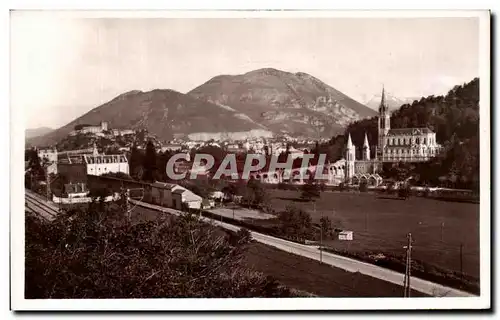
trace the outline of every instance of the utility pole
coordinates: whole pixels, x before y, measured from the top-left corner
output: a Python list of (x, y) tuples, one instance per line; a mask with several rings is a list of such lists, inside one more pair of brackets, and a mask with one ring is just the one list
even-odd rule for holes
[(404, 297), (410, 297), (411, 295), (411, 287), (410, 283), (411, 273), (411, 258), (412, 242), (412, 238), (411, 233), (408, 233), (407, 237), (408, 241), (408, 245), (403, 248), (407, 249), (406, 252), (406, 266), (404, 282)]
[(320, 263), (322, 263), (322, 253), (323, 247), (322, 249), (323, 239), (323, 234), (322, 225), (320, 225)]
[(462, 279), (463, 275), (463, 243), (460, 243), (460, 276)]
[(50, 198), (50, 181), (49, 176), (48, 167), (46, 167), (46, 193), (47, 201), (50, 201), (49, 196)]
[[(320, 222), (320, 245), (319, 249), (320, 253), (320, 263), (322, 263), (322, 247), (323, 241), (322, 243), (323, 238), (323, 234), (322, 225)], [(313, 205), (313, 216), (317, 215), (316, 214), (316, 204), (314, 200)]]
[(130, 198), (130, 189), (127, 189), (125, 194), (126, 200), (126, 207), (127, 217), (130, 223), (131, 218), (130, 209), (129, 196)]

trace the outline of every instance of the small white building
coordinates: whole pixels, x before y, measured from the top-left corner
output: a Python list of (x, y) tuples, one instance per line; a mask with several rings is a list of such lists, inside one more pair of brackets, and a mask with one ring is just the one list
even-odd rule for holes
[(201, 209), (203, 198), (186, 189), (177, 189), (172, 191), (173, 201), (173, 208), (179, 210), (183, 210), (183, 203), (190, 209)]
[(172, 191), (179, 189), (186, 189), (178, 185), (158, 181), (153, 183), (151, 193), (152, 191), (152, 197), (153, 203), (162, 206), (169, 207), (173, 207), (173, 200)]
[(85, 183), (70, 183), (64, 185), (64, 191), (67, 195), (68, 198), (78, 198), (85, 197), (87, 196), (89, 192)]
[(41, 149), (38, 149), (37, 152), (38, 156), (42, 161), (43, 163), (44, 159), (48, 162), (51, 163), (57, 162), (58, 156), (58, 152), (56, 148), (45, 148)]
[(86, 166), (87, 174), (92, 175), (99, 176), (108, 173), (116, 173), (121, 172), (129, 175), (129, 165), (125, 155), (99, 155), (91, 154), (83, 156)]
[(348, 231), (342, 230), (344, 231), (339, 232), (338, 237), (339, 240), (348, 241), (352, 241), (353, 239), (353, 231)]
[(167, 144), (169, 145), (162, 146), (160, 149), (161, 152), (170, 151), (180, 151), (182, 149), (182, 145), (180, 144)]

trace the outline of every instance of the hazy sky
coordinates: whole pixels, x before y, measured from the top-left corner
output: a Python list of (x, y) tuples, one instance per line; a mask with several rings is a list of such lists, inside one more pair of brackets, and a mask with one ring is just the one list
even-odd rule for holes
[(444, 93), (456, 84), (470, 81), (479, 74), (479, 27), (477, 18), (368, 19), (364, 18), (250, 19), (68, 19), (20, 14), (12, 14), (11, 29), (11, 106), (25, 108), (27, 128), (43, 126), (58, 127), (126, 91), (165, 88), (186, 92), (220, 74), (241, 74), (258, 68), (269, 67), (292, 72), (302, 71), (311, 74), (362, 103), (379, 92), (383, 83), (388, 91), (398, 97), (415, 97)]

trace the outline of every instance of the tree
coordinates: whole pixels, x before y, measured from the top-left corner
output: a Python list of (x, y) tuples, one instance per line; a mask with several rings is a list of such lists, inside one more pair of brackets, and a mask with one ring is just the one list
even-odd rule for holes
[(142, 167), (144, 155), (143, 154), (140, 150), (138, 150), (136, 145), (134, 144), (131, 149), (130, 157), (129, 162), (129, 170), (130, 174), (134, 179), (141, 180), (142, 178)]
[(108, 206), (102, 210), (74, 210), (60, 214), (53, 222), (43, 222), (30, 214), (26, 215), (25, 286), (25, 295), (27, 299), (70, 298), (167, 298), (198, 297), (209, 298), (246, 297), (283, 297), (292, 296), (291, 291), (280, 285), (276, 281), (250, 269), (242, 261), (249, 240), (244, 230), (232, 237), (210, 225), (202, 223), (195, 215), (187, 214), (180, 217), (164, 216), (152, 220), (129, 223), (123, 219), (124, 212), (116, 206)]
[(368, 190), (368, 185), (367, 181), (363, 179), (360, 183), (359, 186), (359, 191), (362, 192), (367, 192)]
[(25, 151), (25, 161), (28, 161), (28, 167), (33, 178), (37, 180), (44, 180), (45, 178), (44, 170), (42, 166), (42, 163), (40, 157), (39, 157), (36, 149), (32, 148)]
[(185, 181), (182, 185), (189, 190), (203, 198), (208, 198), (210, 194), (211, 193), (216, 190), (208, 183), (209, 182), (205, 179), (196, 179), (198, 180), (190, 181)]
[(146, 146), (146, 150), (143, 163), (144, 173), (142, 179), (145, 181), (152, 182), (156, 179), (158, 170), (157, 167), (157, 163), (155, 146), (151, 140), (149, 140)]
[(410, 187), (408, 184), (403, 184), (398, 190), (398, 197), (402, 198), (406, 200), (410, 195), (411, 194)]
[(250, 206), (254, 206), (258, 208), (265, 209), (265, 210), (269, 209), (269, 199), (268, 194), (266, 190), (260, 181), (252, 177), (247, 183), (246, 190), (244, 197), (244, 202)]
[(320, 226), (322, 233), (323, 237), (325, 238), (329, 237), (333, 239), (334, 237), (334, 230), (332, 226), (332, 223), (329, 217), (327, 216), (322, 216), (320, 220)]
[(303, 241), (311, 237), (312, 233), (312, 220), (310, 216), (307, 212), (302, 209), (298, 208), (294, 206), (288, 206), (286, 209), (278, 214), (278, 219), (281, 225), (279, 226), (281, 234), (290, 238), (297, 241)]
[(310, 177), (306, 183), (302, 186), (302, 190), (301, 197), (303, 200), (310, 201), (313, 199), (319, 198), (320, 196), (320, 191), (321, 189), (319, 185), (314, 181), (313, 177)]
[(221, 191), (224, 193), (225, 197), (229, 196), (232, 200), (238, 193), (238, 188), (236, 184), (231, 183), (224, 187)]

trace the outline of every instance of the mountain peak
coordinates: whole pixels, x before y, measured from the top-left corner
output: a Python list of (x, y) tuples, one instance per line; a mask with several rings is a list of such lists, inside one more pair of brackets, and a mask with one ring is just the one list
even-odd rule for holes
[(253, 75), (257, 74), (262, 75), (268, 75), (277, 76), (282, 75), (289, 74), (288, 72), (280, 70), (273, 68), (267, 67), (269, 68), (264, 68), (258, 69), (245, 73), (245, 76), (249, 75)]
[[(318, 135), (318, 129), (325, 138), (333, 135), (343, 130), (344, 126), (352, 121), (375, 115), (375, 112), (309, 74), (302, 72), (293, 73), (272, 68), (262, 68), (242, 74), (231, 76), (217, 76), (188, 93), (194, 97), (228, 107), (275, 132), (286, 133), (290, 135), (306, 137)], [(317, 128), (316, 123), (321, 123), (321, 128)]]

